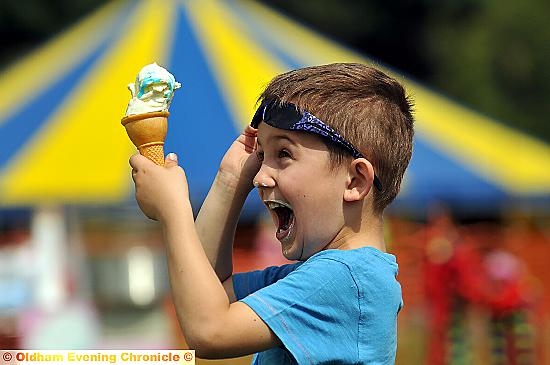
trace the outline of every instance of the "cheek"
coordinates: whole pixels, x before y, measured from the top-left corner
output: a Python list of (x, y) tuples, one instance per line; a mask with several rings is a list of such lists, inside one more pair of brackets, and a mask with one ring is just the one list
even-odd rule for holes
[(301, 201), (299, 207), (299, 213), (303, 214), (301, 218), (305, 217), (303, 222), (307, 227), (308, 231), (315, 234), (318, 238), (322, 238), (319, 236), (330, 236), (342, 226), (343, 222), (343, 200), (338, 190), (334, 189), (321, 189), (317, 190), (301, 191), (300, 194)]
[(298, 218), (308, 233), (316, 235), (316, 239), (320, 238), (318, 234), (323, 234), (326, 230), (328, 228), (332, 229), (332, 226), (337, 213), (335, 205), (323, 198), (323, 195), (316, 195), (309, 193), (302, 193), (300, 196), (301, 200), (296, 213)]

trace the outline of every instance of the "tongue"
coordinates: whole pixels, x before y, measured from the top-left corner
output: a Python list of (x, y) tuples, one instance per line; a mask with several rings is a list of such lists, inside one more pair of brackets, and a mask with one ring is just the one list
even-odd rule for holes
[(289, 234), (292, 227), (294, 218), (293, 214), (291, 210), (286, 208), (277, 208), (276, 212), (278, 216), (278, 228), (276, 234), (277, 239), (281, 240), (285, 238)]
[(278, 229), (281, 230), (287, 230), (290, 224), (291, 218), (292, 213), (290, 209), (281, 207), (276, 209), (276, 212), (278, 216), (278, 225), (279, 225)]
[(276, 233), (276, 237), (278, 240), (282, 240), (288, 236), (290, 232), (291, 228), (291, 226), (288, 228), (283, 230), (283, 229), (279, 227)]

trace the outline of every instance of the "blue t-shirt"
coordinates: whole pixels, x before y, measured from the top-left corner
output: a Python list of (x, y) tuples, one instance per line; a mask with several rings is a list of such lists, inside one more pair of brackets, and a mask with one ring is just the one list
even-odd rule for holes
[(304, 262), (276, 267), (270, 267), (264, 270), (233, 275), (233, 283), (236, 297), (254, 310), (278, 337), (284, 345), (256, 354), (253, 364), (318, 364), (329, 363), (352, 364), (394, 364), (397, 344), (397, 315), (402, 305), (401, 287), (396, 278), (398, 267), (394, 256), (369, 247), (350, 250), (325, 250), (314, 255)]

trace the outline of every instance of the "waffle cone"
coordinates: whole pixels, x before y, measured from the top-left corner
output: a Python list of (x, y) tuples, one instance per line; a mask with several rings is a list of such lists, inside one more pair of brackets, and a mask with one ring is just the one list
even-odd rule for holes
[(125, 128), (129, 137), (132, 142), (138, 149), (140, 153), (162, 167), (164, 164), (164, 152), (163, 147), (167, 131), (167, 119), (170, 113), (166, 111), (154, 112), (136, 115), (132, 115), (124, 117), (121, 122)]

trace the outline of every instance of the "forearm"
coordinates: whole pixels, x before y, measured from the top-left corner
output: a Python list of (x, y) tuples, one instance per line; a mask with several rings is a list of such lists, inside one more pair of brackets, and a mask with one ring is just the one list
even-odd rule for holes
[(218, 173), (195, 221), (195, 225), (198, 236), (210, 264), (214, 269), (220, 281), (227, 279), (231, 275), (233, 270), (232, 259), (232, 250), (234, 237), (237, 224), (240, 213), (248, 192), (246, 189), (239, 189), (236, 182), (220, 173)]
[(229, 300), (203, 249), (194, 225), (192, 211), (189, 203), (185, 205), (170, 217), (166, 218), (162, 222), (167, 253), (169, 273), (173, 299), (180, 324), (188, 341), (192, 346), (193, 339), (203, 336), (217, 323), (217, 318), (222, 318), (229, 309)]

